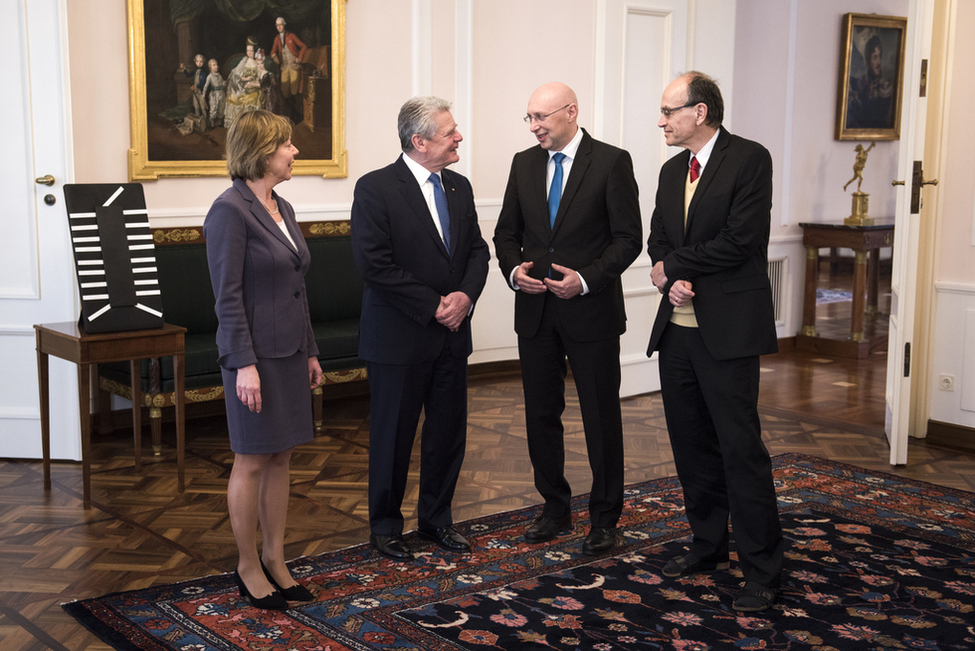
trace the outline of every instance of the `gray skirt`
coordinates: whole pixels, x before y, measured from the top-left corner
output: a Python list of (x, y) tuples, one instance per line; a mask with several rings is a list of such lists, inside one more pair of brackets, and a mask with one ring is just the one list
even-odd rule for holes
[(262, 409), (260, 413), (251, 412), (236, 396), (236, 370), (221, 369), (223, 378), (230, 443), (233, 452), (243, 454), (270, 454), (284, 451), (314, 439), (312, 416), (311, 391), (309, 384), (307, 351), (300, 351), (286, 358), (258, 358), (257, 365), (261, 387)]

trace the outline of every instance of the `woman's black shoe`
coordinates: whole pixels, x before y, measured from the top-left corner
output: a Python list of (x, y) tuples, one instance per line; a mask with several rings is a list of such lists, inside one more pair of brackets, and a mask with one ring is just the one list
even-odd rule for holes
[(248, 600), (251, 605), (256, 608), (268, 610), (286, 610), (288, 606), (286, 599), (278, 590), (273, 591), (271, 594), (260, 598), (256, 598), (251, 595), (236, 569), (234, 575), (234, 580), (239, 590), (240, 595)]
[(301, 585), (297, 584), (288, 588), (283, 588), (278, 584), (261, 560), (261, 566), (265, 575), (269, 581), (281, 594), (287, 601), (305, 602), (315, 600), (314, 595), (308, 589)]

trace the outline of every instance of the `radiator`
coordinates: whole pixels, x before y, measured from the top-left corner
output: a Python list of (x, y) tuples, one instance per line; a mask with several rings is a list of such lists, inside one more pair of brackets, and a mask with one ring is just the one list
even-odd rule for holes
[(767, 269), (771, 287), (774, 313), (774, 318), (777, 326), (784, 325), (783, 312), (785, 284), (786, 261), (783, 257), (779, 259), (769, 260)]

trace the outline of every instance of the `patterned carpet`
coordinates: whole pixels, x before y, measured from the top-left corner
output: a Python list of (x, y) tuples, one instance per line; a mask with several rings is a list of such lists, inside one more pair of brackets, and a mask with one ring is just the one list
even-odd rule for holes
[(228, 574), (64, 604), (68, 612), (115, 649), (279, 649), (283, 650), (474, 649), (671, 649), (682, 651), (713, 649), (843, 650), (848, 649), (935, 649), (949, 651), (975, 648), (975, 495), (791, 453), (773, 459), (779, 504), (788, 545), (781, 597), (772, 610), (747, 617), (729, 608), (742, 579), (732, 552), (732, 570), (675, 580), (663, 578), (659, 570), (688, 540), (679, 484), (674, 477), (630, 486), (621, 527), (621, 544), (610, 555), (594, 558), (581, 555), (580, 546), (588, 527), (584, 498), (574, 501), (574, 532), (547, 545), (526, 545), (522, 528), (537, 514), (538, 508), (507, 512), (461, 524), (476, 546), (474, 555), (455, 556), (411, 537), (410, 542), (422, 552), (417, 562), (400, 564), (381, 558), (366, 545), (294, 561), (292, 574), (316, 593), (317, 601), (280, 613), (257, 611), (239, 597)]
[(818, 289), (816, 291), (816, 304), (821, 305), (844, 302), (848, 302), (852, 301), (852, 292), (832, 289)]

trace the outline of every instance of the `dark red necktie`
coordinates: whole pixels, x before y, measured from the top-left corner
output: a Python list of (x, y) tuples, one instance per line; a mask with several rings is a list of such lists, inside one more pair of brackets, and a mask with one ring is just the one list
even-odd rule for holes
[(700, 175), (700, 164), (696, 157), (692, 155), (690, 163), (690, 180), (692, 183), (697, 181)]

